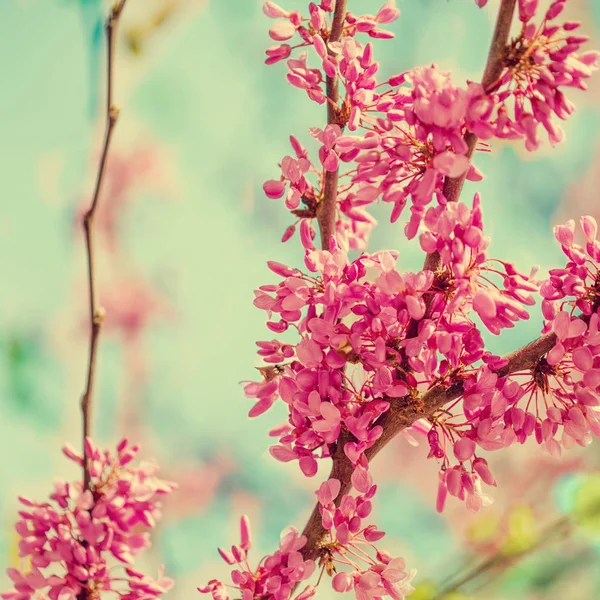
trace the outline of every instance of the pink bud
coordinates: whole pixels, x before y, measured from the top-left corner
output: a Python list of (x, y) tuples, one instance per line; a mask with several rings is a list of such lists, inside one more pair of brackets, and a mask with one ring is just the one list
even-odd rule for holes
[(568, 338), (569, 329), (570, 321), (570, 316), (566, 311), (561, 311), (557, 313), (552, 325), (552, 330), (557, 336), (559, 340), (564, 340)]
[(478, 475), (480, 476), (482, 481), (488, 485), (495, 486), (496, 484), (495, 480), (489, 468), (488, 464), (486, 460), (481, 458), (476, 458), (473, 462), (473, 468)]
[(286, 182), (278, 180), (268, 180), (263, 185), (263, 190), (267, 196), (272, 199), (277, 199), (282, 197), (285, 191), (286, 186)]
[(561, 342), (557, 342), (553, 348), (550, 351), (547, 356), (547, 361), (550, 366), (554, 366), (558, 364), (563, 358), (565, 353), (565, 349)]
[(339, 160), (338, 156), (334, 150), (329, 150), (321, 162), (326, 171), (331, 172), (336, 172), (339, 166)]
[(566, 2), (563, 0), (555, 0), (555, 2), (551, 5), (546, 14), (546, 20), (549, 21), (555, 18), (560, 15), (564, 8)]
[(465, 461), (471, 459), (475, 452), (476, 446), (474, 441), (469, 438), (463, 437), (457, 441), (454, 446), (454, 453), (457, 459), (461, 461)]
[(269, 35), (273, 40), (278, 41), (284, 41), (288, 40), (293, 37), (296, 32), (296, 27), (289, 21), (277, 21), (269, 30)]
[(317, 496), (318, 500), (321, 505), (325, 506), (333, 502), (337, 497), (341, 489), (341, 482), (337, 479), (329, 479), (323, 483), (320, 487), (317, 492)]
[(263, 6), (263, 12), (267, 17), (272, 18), (286, 18), (289, 16), (289, 12), (285, 10), (270, 0), (267, 0)]
[(277, 460), (281, 462), (289, 462), (296, 459), (296, 456), (293, 451), (283, 446), (277, 445), (269, 447), (269, 453)]
[(385, 536), (385, 532), (378, 530), (373, 524), (364, 529), (364, 538), (369, 542), (375, 542), (381, 539)]
[(313, 36), (313, 44), (316, 52), (321, 58), (325, 58), (327, 55), (327, 48), (322, 38), (318, 33)]
[(269, 65), (274, 64), (289, 57), (291, 53), (291, 47), (287, 44), (283, 44), (281, 45), (272, 47), (266, 50), (267, 59), (265, 60), (265, 64)]
[(232, 565), (236, 564), (236, 560), (232, 553), (222, 548), (218, 548), (218, 551), (220, 555), (227, 564)]
[(439, 476), (439, 480), (438, 491), (436, 499), (436, 509), (438, 513), (442, 513), (444, 509), (448, 492), (445, 481), (445, 473), (440, 472)]
[(600, 369), (592, 369), (592, 370), (585, 372), (583, 380), (584, 383), (587, 388), (594, 390), (600, 385)]
[(296, 229), (295, 225), (290, 225), (285, 231), (283, 235), (281, 240), (282, 242), (283, 243), (287, 242), (294, 234)]
[(344, 572), (339, 572), (333, 577), (332, 582), (332, 586), (335, 591), (342, 593), (352, 590), (354, 587), (354, 578), (352, 573)]
[(80, 465), (84, 464), (81, 456), (67, 443), (62, 449), (63, 453), (66, 457)]
[(573, 363), (579, 370), (583, 371), (587, 371), (593, 368), (593, 356), (591, 350), (587, 346), (583, 346), (575, 349), (572, 354)]
[(379, 10), (375, 18), (376, 22), (379, 24), (387, 24), (392, 22), (397, 19), (400, 14), (400, 10), (396, 8), (396, 4), (395, 0), (388, 0)]
[(300, 468), (306, 477), (313, 477), (317, 473), (318, 469), (318, 465), (316, 460), (311, 456), (305, 456), (299, 459), (299, 464)]
[(267, 265), (271, 271), (283, 277), (291, 277), (300, 274), (298, 270), (287, 266), (275, 261), (268, 261)]
[(560, 244), (565, 247), (569, 248), (573, 245), (574, 239), (574, 234), (575, 224), (573, 220), (569, 220), (565, 225), (559, 225), (554, 227), (554, 233), (555, 237)]
[(352, 484), (357, 491), (363, 493), (367, 493), (373, 484), (371, 475), (368, 470), (359, 466), (355, 468), (355, 469), (351, 477)]
[(490, 295), (484, 290), (479, 290), (475, 295), (473, 299), (473, 307), (478, 314), (483, 318), (490, 319), (494, 319), (497, 314), (497, 309), (496, 304)]
[(315, 236), (315, 232), (310, 223), (308, 219), (303, 219), (300, 224), (300, 236), (301, 242), (303, 246), (306, 250), (316, 250), (313, 241)]
[(241, 548), (247, 552), (251, 547), (251, 539), (249, 518), (245, 515), (242, 515), (240, 522), (240, 530)]
[(446, 151), (435, 156), (433, 160), (433, 167), (441, 173), (450, 177), (458, 177), (464, 173), (469, 166), (469, 160), (465, 155), (455, 154), (449, 151)]

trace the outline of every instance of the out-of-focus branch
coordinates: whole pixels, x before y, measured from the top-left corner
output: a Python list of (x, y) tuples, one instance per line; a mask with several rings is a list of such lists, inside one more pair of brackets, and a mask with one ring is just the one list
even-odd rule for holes
[(106, 64), (107, 73), (106, 92), (106, 115), (105, 136), (98, 169), (95, 187), (90, 207), (83, 217), (88, 268), (89, 310), (90, 327), (89, 352), (86, 386), (81, 401), (81, 405), (83, 425), (83, 454), (84, 458), (83, 471), (84, 490), (89, 488), (90, 478), (89, 468), (85, 450), (85, 440), (90, 436), (91, 430), (92, 397), (94, 385), (98, 342), (100, 332), (104, 316), (104, 311), (98, 301), (95, 276), (94, 237), (94, 218), (99, 205), (102, 188), (113, 131), (120, 113), (113, 101), (113, 81), (115, 44), (116, 32), (119, 20), (127, 0), (119, 0), (112, 8), (106, 24), (107, 59)]
[(573, 521), (568, 517), (561, 517), (544, 529), (535, 543), (519, 551), (510, 554), (499, 552), (490, 556), (447, 586), (436, 596), (436, 600), (442, 600), (450, 594), (458, 591), (465, 585), (473, 581), (482, 575), (492, 572), (500, 575), (520, 561), (554, 542), (566, 539), (573, 530)]

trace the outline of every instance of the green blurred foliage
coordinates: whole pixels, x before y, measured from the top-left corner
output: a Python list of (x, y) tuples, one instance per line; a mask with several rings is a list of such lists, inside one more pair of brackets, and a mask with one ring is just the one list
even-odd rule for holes
[(583, 481), (575, 494), (573, 510), (573, 518), (579, 527), (585, 534), (597, 538), (600, 534), (600, 473), (589, 474)]
[(52, 397), (51, 390), (46, 386), (48, 372), (51, 368), (51, 361), (43, 343), (37, 335), (29, 333), (17, 332), (8, 332), (4, 337), (0, 337), (0, 355), (3, 389), (2, 397), (0, 401), (4, 406), (4, 411), (9, 412), (18, 418), (31, 420), (38, 426), (46, 428), (55, 427), (58, 421), (57, 411), (52, 409)]

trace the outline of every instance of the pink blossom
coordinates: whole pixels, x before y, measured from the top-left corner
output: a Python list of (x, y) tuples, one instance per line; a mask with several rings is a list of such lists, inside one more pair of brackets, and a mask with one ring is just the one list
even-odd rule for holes
[[(16, 530), (20, 537), (19, 556), (30, 560), (32, 569), (28, 574), (17, 569), (9, 569), (8, 574), (15, 587), (1, 596), (7, 600), (27, 600), (36, 597), (36, 593), (46, 590), (50, 599), (76, 598), (85, 588), (99, 591), (117, 591), (128, 600), (158, 598), (172, 587), (172, 580), (164, 577), (161, 569), (157, 580), (151, 579), (131, 567), (134, 557), (150, 545), (147, 529), (153, 528), (160, 515), (159, 497), (172, 491), (176, 485), (157, 479), (157, 465), (144, 460), (137, 468), (130, 465), (138, 450), (137, 446), (130, 446), (125, 439), (119, 444), (115, 455), (98, 450), (90, 440), (86, 439), (86, 452), (91, 478), (89, 489), (84, 491), (82, 483), (57, 482), (49, 503), (38, 503), (25, 498), (19, 499), (24, 508), (16, 525)], [(63, 453), (80, 466), (83, 458), (66, 446)], [(124, 566), (122, 571), (109, 568), (110, 556)]]
[[(316, 568), (313, 560), (303, 560), (300, 550), (306, 545), (306, 537), (299, 535), (295, 529), (289, 528), (282, 532), (278, 551), (263, 558), (255, 570), (251, 570), (247, 558), (247, 553), (251, 547), (248, 518), (244, 516), (241, 520), (241, 544), (232, 546), (231, 551), (220, 551), (221, 556), (227, 564), (237, 567), (231, 571), (232, 587), (240, 592), (243, 599), (264, 598), (271, 600), (288, 600), (297, 584), (310, 578)], [(228, 598), (225, 585), (217, 580), (210, 580), (206, 586), (198, 587), (198, 592), (211, 594), (214, 600), (224, 600)], [(297, 596), (295, 600), (308, 600), (314, 593), (314, 588), (309, 586)]]

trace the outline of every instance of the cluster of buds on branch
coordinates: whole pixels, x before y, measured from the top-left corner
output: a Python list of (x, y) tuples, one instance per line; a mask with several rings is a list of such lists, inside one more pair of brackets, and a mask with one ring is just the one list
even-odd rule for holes
[[(387, 26), (401, 15), (394, 0), (389, 0), (375, 14), (356, 16), (346, 0), (310, 2), (307, 15), (267, 1), (262, 10), (275, 21), (268, 33), (277, 44), (267, 50), (267, 65), (287, 61), (287, 81), (327, 110), (320, 125), (308, 131), (319, 147), (313, 154), (292, 134), (292, 153), (280, 161), (280, 176), (263, 184), (267, 198), (282, 199), (295, 219), (282, 236), (286, 242), (298, 232), (305, 259), (302, 268), (270, 261), (269, 268), (280, 279), (256, 290), (254, 305), (267, 313), (269, 331), (287, 338), (258, 341), (262, 380), (245, 384), (245, 394), (255, 402), (249, 414), (256, 417), (281, 399), (289, 410), (288, 420), (270, 433), (279, 440), (270, 450), (275, 460), (297, 463), (305, 477), (316, 476), (321, 461), (332, 462), (331, 474), (316, 492), (318, 502), (301, 536), (293, 529), (297, 554), (292, 568), (289, 555), (268, 556), (251, 570), (243, 552), (220, 553), (235, 569), (231, 579), (245, 600), (267, 597), (286, 600), (317, 566), (319, 584), (326, 575), (337, 592), (354, 591), (358, 600), (388, 596), (400, 600), (410, 593), (413, 574), (401, 558), (391, 556), (377, 544), (385, 534), (367, 521), (377, 488), (369, 471), (370, 460), (401, 430), (420, 440), (440, 466), (437, 508), (441, 512), (450, 494), (475, 511), (491, 501), (486, 489), (497, 485), (484, 454), (533, 439), (551, 455), (600, 435), (600, 274), (600, 249), (593, 217), (581, 219), (586, 247), (576, 245), (573, 221), (554, 230), (568, 260), (565, 267), (553, 269), (546, 278), (534, 267), (523, 273), (513, 264), (489, 255), (480, 194), (468, 202), (459, 200), (464, 181), (478, 182), (484, 176), (471, 160), (478, 149), (488, 151), (495, 139), (521, 141), (529, 152), (539, 149), (542, 129), (553, 146), (565, 138), (557, 120), (565, 120), (575, 108), (565, 95), (569, 88), (586, 89), (586, 80), (598, 66), (598, 53), (581, 49), (589, 39), (577, 32), (580, 23), (560, 20), (568, 1), (501, 0), (487, 63), (481, 82), (460, 84), (435, 65), (419, 66), (382, 81), (374, 48), (375, 40), (394, 38)], [(425, 252), (423, 269), (416, 273), (400, 271), (396, 250), (368, 251), (369, 235), (377, 223), (368, 208), (376, 202), (389, 203), (391, 223), (403, 218), (405, 236)], [(484, 328), (494, 336), (528, 318), (536, 300), (541, 300), (543, 319), (541, 338), (503, 358), (486, 349)], [(227, 586), (215, 580), (198, 590), (226, 600)], [(296, 592), (303, 599), (317, 592), (311, 585)]]

